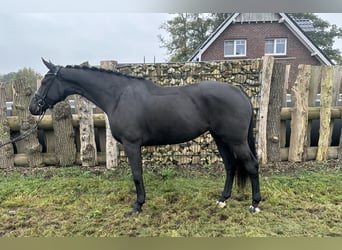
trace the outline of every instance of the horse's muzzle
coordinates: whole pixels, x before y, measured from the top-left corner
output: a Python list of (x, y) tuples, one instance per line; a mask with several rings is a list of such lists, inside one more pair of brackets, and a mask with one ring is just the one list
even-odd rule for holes
[(29, 110), (32, 115), (40, 115), (44, 112), (44, 108), (45, 104), (39, 97), (38, 99), (35, 95), (35, 97), (33, 97), (29, 105)]
[(30, 104), (29, 109), (30, 113), (33, 115), (40, 115), (42, 114), (42, 110), (38, 105), (34, 104)]

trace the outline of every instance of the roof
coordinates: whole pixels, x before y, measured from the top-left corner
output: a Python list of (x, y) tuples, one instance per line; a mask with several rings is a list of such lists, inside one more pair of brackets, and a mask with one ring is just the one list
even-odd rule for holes
[(285, 13), (233, 13), (232, 15), (222, 22), (220, 26), (211, 34), (207, 40), (198, 47), (194, 53), (189, 59), (189, 61), (201, 60), (201, 56), (218, 37), (226, 30), (228, 26), (235, 23), (252, 22), (273, 22), (284, 23), (288, 28), (300, 41), (311, 53), (311, 55), (316, 57), (322, 64), (329, 65), (333, 65), (333, 63), (311, 39), (305, 34), (305, 30), (312, 31), (313, 26), (309, 19), (301, 19), (295, 20), (289, 15)]
[(312, 20), (308, 19), (298, 19), (294, 18), (291, 15), (291, 19), (292, 17), (298, 25), (304, 32), (311, 32), (315, 31), (315, 28), (314, 28)]

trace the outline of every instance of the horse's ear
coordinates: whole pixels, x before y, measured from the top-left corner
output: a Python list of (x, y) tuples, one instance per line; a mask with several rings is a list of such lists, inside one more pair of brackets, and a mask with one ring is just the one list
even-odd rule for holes
[(50, 71), (55, 72), (57, 69), (57, 65), (56, 67), (53, 63), (52, 64), (50, 60), (49, 62), (47, 61), (46, 61), (43, 57), (42, 60), (45, 65)]

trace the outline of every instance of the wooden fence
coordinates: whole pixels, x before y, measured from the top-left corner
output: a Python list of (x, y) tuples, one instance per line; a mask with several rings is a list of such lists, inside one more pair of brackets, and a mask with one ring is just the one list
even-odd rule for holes
[[(289, 100), (286, 89), (289, 69), (289, 66), (274, 62), (273, 58), (268, 57), (264, 61), (263, 79), (260, 104), (259, 123), (257, 127), (257, 145), (259, 160), (262, 165), (268, 162), (286, 161), (299, 162), (310, 160), (315, 160), (319, 161), (331, 159), (342, 159), (341, 115), (342, 111), (340, 96), (342, 76), (342, 66), (321, 66), (299, 65), (299, 70), (297, 78), (293, 86), (290, 91), (291, 95)], [(339, 138), (336, 146), (331, 146), (333, 130), (338, 131), (333, 135)], [(312, 145), (312, 133), (318, 134), (318, 145)], [(319, 128), (315, 127), (316, 131), (312, 131), (315, 119), (319, 124)], [(286, 136), (290, 133), (290, 137)]]
[[(254, 92), (254, 101), (258, 101), (255, 112), (257, 122), (255, 130), (259, 160), (262, 165), (268, 162), (288, 161), (299, 162), (311, 160), (342, 159), (342, 153), (341, 138), (337, 145), (331, 147), (333, 125), (339, 130), (337, 136), (341, 137), (341, 106), (338, 102), (341, 83), (342, 67), (300, 65), (297, 79), (291, 91), (287, 91), (287, 86), (289, 66), (274, 62), (273, 57), (265, 57), (260, 64), (251, 70), (253, 77), (258, 74), (259, 79), (246, 79), (243, 72), (219, 65), (220, 69), (229, 70), (233, 73), (227, 74), (227, 78), (221, 79), (223, 72), (213, 78), (220, 80), (234, 79), (234, 73), (238, 72), (241, 83), (250, 82)], [(115, 147), (107, 145), (105, 114), (93, 112), (93, 105), (82, 98), (76, 97), (75, 102), (76, 113), (71, 113), (69, 101), (62, 102), (55, 106), (52, 112), (46, 115), (39, 125), (36, 133), (18, 143), (0, 148), (0, 169), (12, 166), (25, 166), (66, 165), (81, 164), (85, 166), (93, 166), (98, 164), (114, 167), (127, 161), (121, 146), (117, 146), (116, 142), (111, 142)], [(158, 147), (143, 147), (144, 163), (155, 165), (166, 164), (193, 164), (198, 165), (223, 164), (211, 136), (208, 133), (192, 141), (178, 145)], [(24, 79), (18, 79), (13, 85), (14, 95), (13, 106), (16, 111), (16, 116), (6, 116), (5, 97), (3, 93), (4, 84), (1, 85), (0, 104), (0, 144), (9, 140), (10, 135), (14, 136), (23, 133), (33, 126), (38, 118), (30, 115), (27, 108), (32, 93)], [(317, 146), (312, 146), (311, 138), (313, 121), (319, 122), (319, 137)], [(316, 94), (320, 92), (320, 106), (316, 105)], [(242, 65), (238, 67), (249, 69), (250, 65)], [(185, 79), (193, 79), (188, 74)], [(112, 152), (111, 156), (106, 155), (108, 151)], [(157, 72), (163, 71), (157, 66)], [(144, 73), (148, 68), (144, 67)], [(167, 75), (162, 79), (165, 81)], [(111, 157), (111, 162), (107, 161)]]

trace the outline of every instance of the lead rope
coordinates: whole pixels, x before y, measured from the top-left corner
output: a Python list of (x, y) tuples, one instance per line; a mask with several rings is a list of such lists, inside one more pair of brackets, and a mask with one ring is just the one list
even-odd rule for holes
[(38, 128), (39, 123), (41, 122), (45, 114), (45, 112), (43, 112), (39, 117), (36, 123), (33, 127), (26, 131), (21, 134), (13, 139), (12, 139), (9, 141), (0, 145), (0, 149), (1, 148), (9, 144), (17, 142), (23, 140), (25, 138)]

